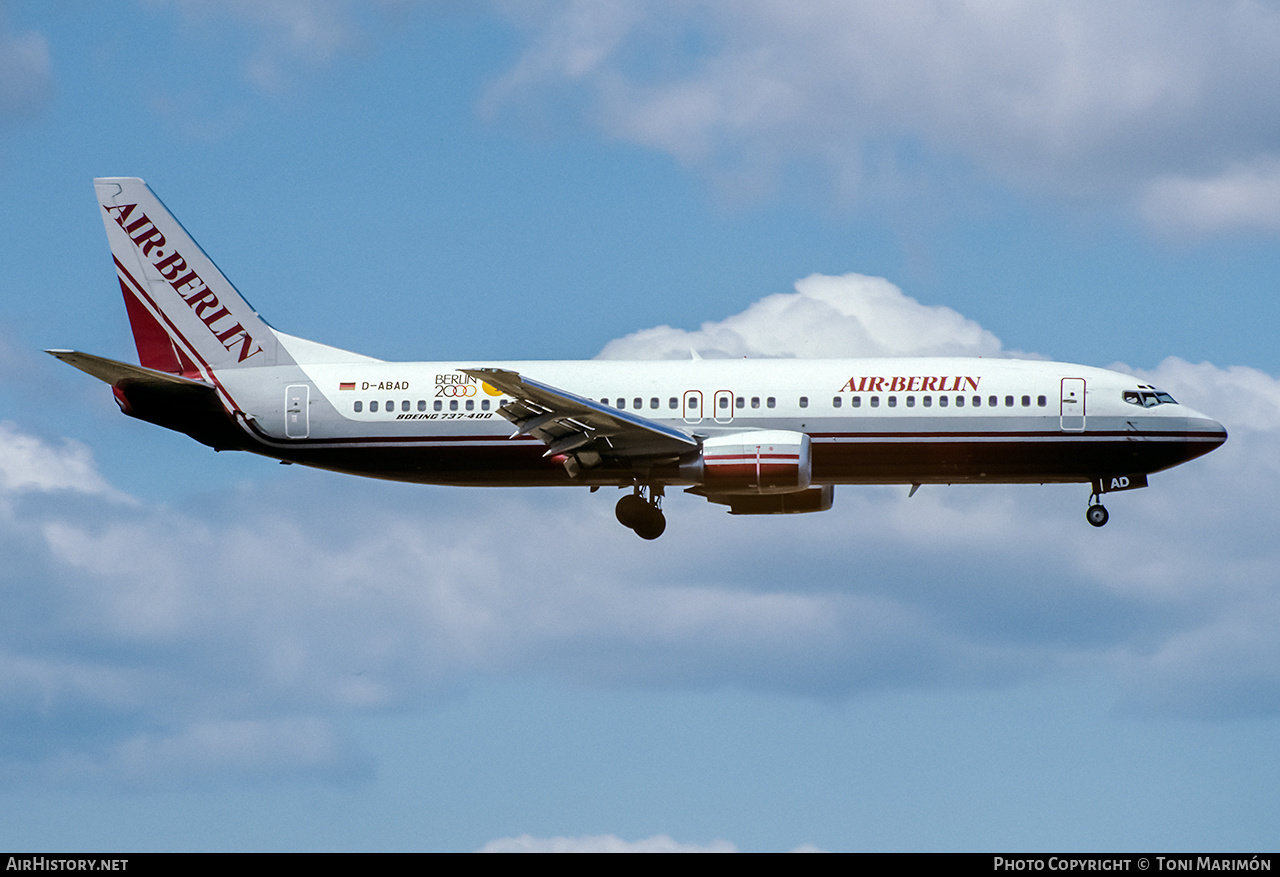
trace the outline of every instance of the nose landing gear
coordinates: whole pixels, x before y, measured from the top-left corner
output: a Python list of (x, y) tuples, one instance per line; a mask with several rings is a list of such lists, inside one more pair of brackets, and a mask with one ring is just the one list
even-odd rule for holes
[(1101, 527), (1105, 525), (1109, 519), (1109, 514), (1105, 507), (1100, 503), (1092, 503), (1087, 509), (1086, 516), (1089, 523), (1095, 527)]
[(644, 540), (656, 540), (665, 531), (666, 521), (661, 509), (663, 490), (661, 486), (643, 486), (637, 485), (633, 493), (623, 496), (616, 505), (615, 514), (619, 522), (633, 531)]
[(1103, 527), (1107, 522), (1110, 516), (1100, 500), (1102, 494), (1148, 487), (1148, 476), (1144, 473), (1136, 473), (1101, 476), (1091, 480), (1092, 489), (1086, 514), (1088, 522), (1095, 527)]

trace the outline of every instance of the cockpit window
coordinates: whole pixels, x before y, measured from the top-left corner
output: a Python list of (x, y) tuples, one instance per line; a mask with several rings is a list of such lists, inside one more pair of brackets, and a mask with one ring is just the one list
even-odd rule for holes
[(1163, 404), (1177, 404), (1175, 399), (1169, 393), (1153, 389), (1143, 390), (1130, 390), (1124, 391), (1123, 396), (1125, 402), (1146, 408), (1150, 408)]

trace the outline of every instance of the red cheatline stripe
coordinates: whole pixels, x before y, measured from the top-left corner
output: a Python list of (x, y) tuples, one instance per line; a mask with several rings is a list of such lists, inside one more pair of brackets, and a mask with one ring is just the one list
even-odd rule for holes
[(1014, 439), (1035, 438), (1059, 440), (1088, 440), (1121, 438), (1127, 440), (1138, 438), (1145, 440), (1156, 438), (1219, 440), (1203, 433), (1168, 430), (1135, 432), (1119, 430), (1097, 431), (1067, 431), (1043, 430), (1039, 431), (898, 432), (832, 432), (810, 433), (811, 439), (862, 439), (883, 440), (906, 439), (912, 440), (933, 439), (965, 440), (970, 439)]
[(748, 454), (744, 455), (711, 455), (703, 457), (707, 463), (729, 463), (737, 461), (755, 463), (757, 460), (765, 464), (798, 463), (801, 458), (797, 455), (761, 455)]

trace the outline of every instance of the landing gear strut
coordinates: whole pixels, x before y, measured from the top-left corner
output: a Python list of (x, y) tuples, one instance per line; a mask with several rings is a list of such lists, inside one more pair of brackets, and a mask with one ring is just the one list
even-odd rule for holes
[(616, 505), (615, 514), (619, 522), (632, 530), (643, 539), (650, 540), (657, 539), (665, 531), (666, 521), (661, 509), (663, 490), (661, 485), (648, 487), (637, 485), (633, 493), (623, 496)]

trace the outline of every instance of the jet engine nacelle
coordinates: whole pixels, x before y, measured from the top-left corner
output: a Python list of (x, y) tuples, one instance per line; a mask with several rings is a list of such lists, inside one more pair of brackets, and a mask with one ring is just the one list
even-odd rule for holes
[(707, 499), (711, 502), (729, 506), (731, 515), (764, 515), (804, 513), (825, 511), (831, 508), (833, 503), (834, 487), (828, 483), (801, 491), (781, 494), (763, 495), (708, 495)]
[(809, 489), (812, 469), (809, 435), (800, 432), (777, 430), (761, 430), (708, 438), (703, 443), (700, 456), (694, 465), (697, 471), (691, 473), (704, 492), (725, 495), (763, 495), (792, 493)]

